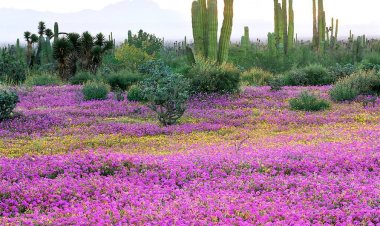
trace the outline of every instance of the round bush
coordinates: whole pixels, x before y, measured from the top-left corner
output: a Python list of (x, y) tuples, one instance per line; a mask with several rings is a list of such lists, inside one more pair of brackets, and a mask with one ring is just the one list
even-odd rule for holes
[(27, 79), (25, 82), (26, 85), (33, 86), (52, 86), (59, 85), (62, 83), (59, 77), (49, 74), (36, 74), (38, 75), (33, 75), (27, 78)]
[(111, 74), (107, 77), (107, 81), (109, 85), (110, 85), (112, 90), (120, 89), (124, 91), (128, 90), (130, 86), (131, 86), (144, 79), (144, 78), (145, 77), (140, 74), (131, 72), (127, 70), (124, 70), (119, 72)]
[(25, 64), (20, 60), (13, 57), (4, 56), (2, 59), (0, 56), (0, 80), (4, 82), (12, 84), (17, 84), (15, 85), (21, 84), (25, 81), (27, 72), (27, 68)]
[(359, 71), (351, 75), (338, 81), (335, 85), (330, 91), (330, 95), (333, 100), (338, 102), (343, 101), (351, 101), (355, 99), (358, 95), (363, 94), (378, 94), (380, 91), (380, 79), (378, 74), (374, 71)]
[(251, 68), (251, 69), (242, 73), (241, 78), (243, 85), (258, 86), (262, 86), (267, 85), (269, 81), (273, 76), (273, 74), (260, 68)]
[(328, 70), (321, 65), (314, 64), (300, 69), (294, 69), (285, 74), (285, 78), (284, 79), (285, 85), (294, 86), (308, 86), (325, 85), (333, 83), (335, 79), (334, 78), (328, 71)]
[(138, 85), (132, 85), (128, 91), (127, 95), (127, 99), (130, 101), (144, 102), (148, 101), (147, 100), (144, 95), (143, 92), (142, 88)]
[(240, 82), (241, 78), (240, 75), (240, 71), (232, 64), (227, 63), (220, 65), (218, 63), (201, 59), (198, 59), (196, 65), (189, 71), (188, 77), (191, 82), (191, 89), (193, 93), (235, 93), (240, 91)]
[(80, 72), (78, 73), (70, 79), (70, 83), (73, 85), (82, 85), (88, 82), (88, 81), (92, 81), (95, 80), (96, 76), (89, 72)]
[(109, 92), (109, 87), (107, 84), (99, 82), (91, 81), (85, 84), (82, 89), (82, 92), (84, 96), (84, 100), (106, 100)]
[(330, 108), (330, 104), (328, 101), (320, 99), (316, 96), (306, 91), (300, 94), (297, 98), (292, 99), (289, 101), (290, 107), (292, 110), (309, 111), (322, 111)]
[(15, 108), (18, 102), (19, 102), (19, 98), (16, 92), (6, 87), (0, 87), (0, 121), (2, 121), (9, 118), (12, 114), (12, 112)]

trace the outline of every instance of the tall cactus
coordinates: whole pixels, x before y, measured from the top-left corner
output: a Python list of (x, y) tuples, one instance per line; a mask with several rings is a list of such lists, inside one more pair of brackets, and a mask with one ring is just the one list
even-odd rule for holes
[(208, 52), (208, 58), (211, 60), (216, 61), (217, 59), (218, 45), (217, 41), (218, 35), (218, 17), (217, 0), (208, 0)]
[(288, 48), (288, 24), (287, 7), (287, 0), (282, 0), (282, 7), (283, 13), (282, 11), (283, 23), (283, 31), (282, 29), (283, 35), (283, 39), (284, 51), (286, 55)]
[(318, 33), (319, 37), (318, 39), (319, 47), (319, 51), (323, 52), (325, 43), (325, 16), (323, 0), (318, 0)]
[(59, 33), (59, 27), (57, 22), (55, 22), (54, 27), (54, 38), (53, 42), (55, 43), (58, 39)]
[(318, 48), (319, 44), (318, 42), (319, 42), (318, 28), (317, 23), (318, 25), (317, 20), (317, 11), (316, 0), (313, 0), (313, 44), (314, 48)]
[(249, 27), (247, 26), (245, 27), (244, 28), (244, 36), (242, 36), (241, 42), (241, 46), (244, 51), (245, 51), (249, 48), (250, 44), (249, 29)]
[(206, 0), (194, 0), (192, 4), (192, 22), (193, 34), (195, 49), (196, 54), (213, 60), (217, 60), (220, 64), (227, 60), (228, 56), (230, 41), (232, 31), (233, 15), (233, 4), (234, 0), (224, 0), (225, 7), (224, 10), (224, 17), (219, 43), (219, 49), (217, 39), (218, 33), (218, 19), (217, 0), (208, 0), (208, 3), (206, 5)]
[(293, 4), (293, 0), (289, 0), (289, 17), (288, 34), (288, 47), (289, 49), (293, 48), (294, 44), (294, 17)]
[(228, 58), (229, 49), (233, 23), (233, 6), (234, 0), (224, 0), (224, 16), (219, 43), (218, 62), (221, 63), (226, 62)]
[(279, 36), (279, 25), (280, 27), (279, 23), (280, 23), (279, 19), (280, 21), (278, 8), (279, 5), (278, 0), (274, 0), (274, 20), (275, 24), (274, 29), (274, 34), (275, 36)]
[(338, 40), (338, 33), (339, 25), (339, 21), (340, 20), (336, 19), (335, 32), (335, 37), (336, 43)]
[(201, 7), (199, 2), (197, 1), (193, 1), (192, 6), (192, 20), (193, 34), (194, 38), (195, 52), (200, 55), (205, 56), (204, 45), (203, 23), (203, 22), (201, 18)]

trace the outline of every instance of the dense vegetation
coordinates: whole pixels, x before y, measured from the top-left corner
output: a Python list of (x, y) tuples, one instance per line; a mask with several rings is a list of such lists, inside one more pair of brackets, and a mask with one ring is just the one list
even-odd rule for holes
[(207, 225), (211, 224), (236, 225), (380, 225), (380, 203), (379, 124), (380, 64), (380, 40), (369, 39), (364, 35), (355, 37), (351, 31), (347, 40), (339, 39), (339, 20), (332, 19), (328, 27), (323, 0), (313, 0), (313, 38), (309, 41), (298, 40), (294, 24), (293, 0), (274, 0), (274, 30), (268, 34), (267, 40), (250, 40), (249, 27), (245, 27), (240, 43), (231, 42), (234, 0), (224, 0), (223, 22), (219, 33), (217, 0), (194, 0), (191, 7), (193, 42), (187, 39), (171, 42), (142, 30), (135, 34), (128, 30), (124, 42), (116, 43), (112, 33), (108, 35), (60, 31), (57, 22), (51, 30), (43, 22), (39, 22), (36, 35), (28, 31), (24, 33), (25, 47), (18, 42), (1, 49), (0, 58), (0, 180), (0, 225), (11, 225), (151, 225)]

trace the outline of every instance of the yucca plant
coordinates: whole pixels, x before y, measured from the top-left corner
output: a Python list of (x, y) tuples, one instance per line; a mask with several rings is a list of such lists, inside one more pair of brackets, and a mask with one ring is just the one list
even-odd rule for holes
[(71, 42), (66, 38), (59, 38), (53, 45), (53, 55), (55, 60), (56, 58), (58, 65), (59, 76), (66, 81), (69, 77), (68, 70), (68, 65), (70, 61), (69, 57), (73, 50), (73, 46)]

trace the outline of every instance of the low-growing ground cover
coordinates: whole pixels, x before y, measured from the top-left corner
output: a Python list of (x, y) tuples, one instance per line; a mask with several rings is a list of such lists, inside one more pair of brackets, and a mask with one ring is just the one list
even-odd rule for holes
[(116, 225), (120, 224), (203, 225), (212, 223), (244, 225), (273, 223), (277, 225), (311, 225), (336, 224), (373, 225), (380, 224), (380, 103), (365, 108), (359, 103), (333, 104), (329, 111), (313, 113), (290, 111), (288, 101), (306, 89), (327, 100), (330, 86), (285, 88), (277, 92), (272, 92), (269, 87), (247, 88), (239, 95), (229, 96), (210, 95), (206, 97), (200, 96), (192, 98), (188, 110), (177, 126), (160, 127), (152, 112), (142, 104), (127, 101), (116, 101), (111, 93), (106, 101), (83, 101), (80, 85), (58, 87), (36, 87), (31, 89), (19, 90), (20, 99), (15, 118), (0, 124), (0, 224), (21, 225)]

